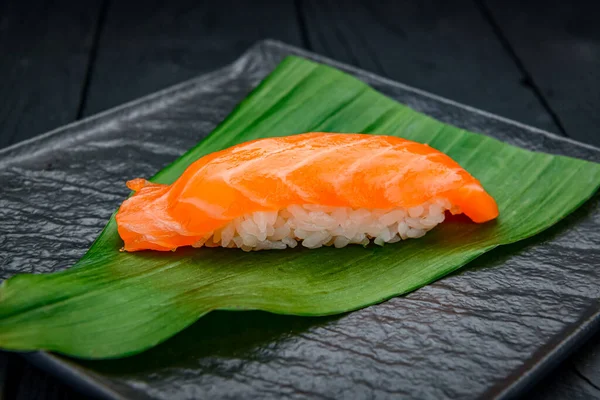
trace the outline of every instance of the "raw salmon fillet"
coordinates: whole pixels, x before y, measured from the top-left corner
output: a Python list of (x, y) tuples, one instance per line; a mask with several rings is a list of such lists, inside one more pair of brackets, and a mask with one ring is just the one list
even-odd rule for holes
[(124, 241), (124, 250), (131, 251), (148, 249), (159, 250), (171, 250), (193, 244), (239, 217), (257, 212), (281, 210), (293, 205), (313, 205), (374, 210), (409, 209), (439, 198), (448, 199), (455, 212), (462, 212), (478, 224), (498, 217), (497, 204), (478, 181), (448, 156), (426, 145), (391, 136), (359, 134), (321, 133), (317, 132), (250, 141), (204, 156), (189, 166), (172, 185), (155, 184), (139, 178), (127, 182), (128, 187), (137, 193), (123, 202), (116, 216), (119, 234)]

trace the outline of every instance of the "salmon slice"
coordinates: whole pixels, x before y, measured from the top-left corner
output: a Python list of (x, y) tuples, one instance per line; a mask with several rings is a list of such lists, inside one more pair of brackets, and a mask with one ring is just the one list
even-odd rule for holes
[(437, 199), (446, 199), (452, 204), (454, 213), (463, 213), (476, 223), (482, 223), (498, 217), (497, 204), (478, 181), (448, 156), (426, 145), (391, 136), (359, 134), (345, 134), (317, 132), (250, 141), (204, 156), (189, 166), (172, 185), (154, 184), (140, 178), (127, 182), (127, 186), (137, 193), (122, 203), (116, 216), (119, 234), (124, 241), (124, 250), (131, 251), (148, 249), (165, 251), (194, 244), (239, 217), (257, 212), (281, 210), (294, 205), (317, 205), (325, 207), (378, 210), (409, 209)]

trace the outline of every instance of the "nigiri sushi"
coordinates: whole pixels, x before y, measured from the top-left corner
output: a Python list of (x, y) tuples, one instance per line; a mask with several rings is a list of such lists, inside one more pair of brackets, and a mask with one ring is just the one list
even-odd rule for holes
[(482, 223), (498, 217), (498, 205), (478, 181), (447, 155), (426, 145), (391, 136), (317, 132), (249, 141), (205, 156), (192, 163), (175, 182), (169, 185), (152, 183), (140, 178), (128, 181), (126, 185), (136, 193), (123, 202), (116, 215), (119, 235), (124, 240), (124, 251), (153, 250), (168, 251), (184, 246), (233, 247), (245, 250), (283, 249), (300, 245), (310, 248), (332, 245), (338, 248), (351, 244), (367, 245), (372, 240), (379, 245), (422, 236), (444, 220), (446, 210), (454, 214), (463, 213), (476, 223)]

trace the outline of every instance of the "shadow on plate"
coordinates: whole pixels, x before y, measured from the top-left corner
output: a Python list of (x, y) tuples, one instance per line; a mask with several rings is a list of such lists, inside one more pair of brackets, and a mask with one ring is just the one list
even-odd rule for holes
[[(521, 240), (515, 243), (500, 246), (482, 255), (470, 263), (447, 276), (453, 276), (460, 275), (467, 268), (473, 271), (501, 264), (509, 258), (533, 246), (549, 242), (568, 232), (569, 230), (574, 229), (586, 219), (600, 210), (600, 191), (594, 195), (580, 207), (562, 220), (549, 228), (527, 239)], [(460, 221), (459, 217), (456, 221)]]
[(260, 311), (214, 311), (202, 318), (191, 326), (156, 347), (137, 355), (122, 359), (94, 361), (76, 360), (77, 363), (105, 375), (134, 375), (173, 367), (178, 368), (193, 367), (198, 369), (201, 360), (218, 358), (223, 359), (241, 359), (249, 361), (265, 361), (275, 353), (279, 344), (311, 330), (326, 325), (343, 317), (343, 315), (320, 317), (305, 317), (278, 315)]
[[(219, 359), (232, 359), (248, 361), (267, 361), (271, 357), (277, 357), (278, 345), (310, 331), (334, 322), (342, 318), (345, 314), (323, 317), (305, 317), (278, 315), (260, 311), (215, 311), (202, 318), (193, 325), (159, 345), (138, 355), (122, 359), (98, 361), (77, 360), (77, 363), (105, 375), (135, 376), (172, 368), (202, 368), (201, 363)], [(468, 269), (477, 270), (500, 264), (506, 259), (527, 249), (532, 246), (552, 240), (574, 228), (599, 207), (600, 194), (596, 194), (581, 207), (558, 224), (531, 238), (509, 245), (505, 245), (485, 254), (466, 266)], [(465, 269), (461, 268), (449, 276), (461, 274)], [(208, 368), (218, 367), (219, 362), (212, 362)], [(452, 222), (461, 223), (460, 217)]]

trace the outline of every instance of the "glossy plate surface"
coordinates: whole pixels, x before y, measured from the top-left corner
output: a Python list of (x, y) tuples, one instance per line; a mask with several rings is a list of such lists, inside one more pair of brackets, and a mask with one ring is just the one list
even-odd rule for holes
[[(598, 326), (600, 287), (600, 198), (598, 194), (558, 225), (531, 239), (496, 249), (452, 275), (410, 294), (349, 314), (323, 318), (288, 317), (256, 312), (215, 312), (153, 350), (127, 359), (97, 362), (69, 360), (44, 353), (30, 354), (30, 359), (87, 391), (107, 398), (396, 398), (400, 396), (431, 399), (507, 397), (521, 392), (578, 345)], [(0, 273), (2, 278), (25, 272), (43, 273), (68, 268), (84, 253), (128, 192), (123, 182), (132, 177), (153, 175), (209, 133), (286, 55), (295, 54), (335, 66), (352, 74), (395, 99), (447, 123), (492, 136), (523, 148), (599, 161), (600, 149), (577, 143), (464, 106), (269, 40), (252, 48), (233, 65), (0, 152)]]

